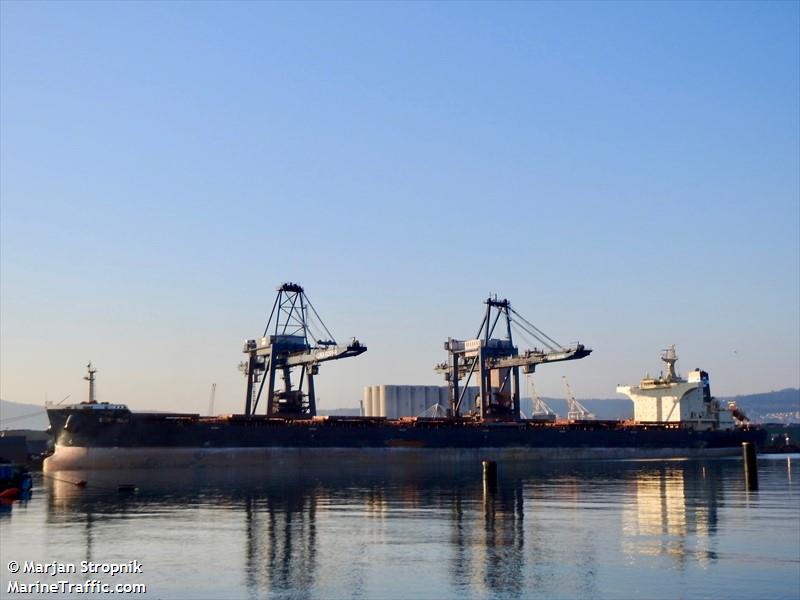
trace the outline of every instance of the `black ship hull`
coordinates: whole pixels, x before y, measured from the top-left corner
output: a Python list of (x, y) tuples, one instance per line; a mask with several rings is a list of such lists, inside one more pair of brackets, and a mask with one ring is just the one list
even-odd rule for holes
[(161, 413), (132, 413), (121, 405), (90, 405), (48, 410), (56, 452), (45, 461), (45, 470), (203, 466), (232, 466), (258, 464), (320, 463), (418, 461), (502, 460), (507, 461), (583, 459), (652, 458), (720, 456), (740, 453), (741, 442), (763, 443), (767, 432), (757, 428), (739, 428), (722, 431), (696, 431), (684, 428), (659, 425), (631, 425), (616, 421), (546, 422), (527, 420), (516, 422), (479, 422), (466, 419), (391, 419), (355, 417), (292, 419), (237, 415), (217, 418)]

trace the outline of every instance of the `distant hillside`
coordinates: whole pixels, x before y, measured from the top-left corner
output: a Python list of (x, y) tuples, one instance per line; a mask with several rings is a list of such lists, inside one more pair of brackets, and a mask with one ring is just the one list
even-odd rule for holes
[(735, 401), (744, 411), (753, 422), (800, 423), (800, 389), (794, 388), (786, 388), (781, 390), (763, 393), (737, 396), (721, 399), (727, 401)]
[(46, 430), (49, 425), (44, 407), (29, 404), (17, 403), (4, 400), (0, 400), (0, 430), (19, 429)]

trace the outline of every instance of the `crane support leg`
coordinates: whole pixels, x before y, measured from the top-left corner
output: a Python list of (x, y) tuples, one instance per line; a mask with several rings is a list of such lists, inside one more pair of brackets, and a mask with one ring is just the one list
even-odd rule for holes
[(487, 415), (487, 409), (489, 401), (488, 397), (492, 391), (489, 380), (489, 373), (486, 368), (486, 356), (483, 348), (481, 348), (479, 352), (479, 389), (480, 417), (483, 421)]
[(307, 375), (308, 398), (309, 414), (312, 415), (316, 415), (316, 404), (314, 382), (313, 367), (309, 369)]
[(452, 356), (452, 367), (450, 383), (452, 387), (451, 394), (451, 403), (450, 401), (451, 416), (458, 416), (458, 409), (460, 404), (459, 383), (459, 362), (458, 355), (454, 353)]
[(246, 399), (245, 414), (249, 416), (252, 412), (252, 404), (255, 375), (255, 357), (251, 356), (249, 359), (247, 382)]
[(275, 367), (274, 369), (271, 364), (268, 372), (267, 399), (267, 415), (269, 416), (275, 413), (274, 399), (275, 379)]

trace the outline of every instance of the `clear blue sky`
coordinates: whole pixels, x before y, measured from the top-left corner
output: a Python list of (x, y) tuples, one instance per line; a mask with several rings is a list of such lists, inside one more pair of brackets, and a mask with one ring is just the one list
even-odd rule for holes
[(205, 411), (212, 381), (218, 384), (217, 409), (241, 411), (244, 384), (237, 368), (242, 340), (259, 335), (280, 282), (300, 281), (337, 339), (358, 336), (370, 349), (363, 357), (323, 366), (319, 380), (321, 407), (355, 406), (365, 384), (439, 382), (432, 365), (444, 359), (443, 339), (474, 336), (489, 292), (511, 299), (518, 311), (561, 342), (580, 340), (596, 350), (585, 361), (541, 368), (536, 387), (545, 395), (561, 395), (560, 377), (567, 374), (578, 397), (613, 397), (616, 383), (632, 383), (659, 366), (659, 349), (677, 343), (683, 372), (700, 365), (710, 371), (715, 394), (747, 393), (800, 385), (800, 14), (797, 2), (499, 3), (4, 3), (0, 5), (0, 397), (20, 402), (84, 398), (83, 365), (96, 362), (100, 398), (142, 408)]

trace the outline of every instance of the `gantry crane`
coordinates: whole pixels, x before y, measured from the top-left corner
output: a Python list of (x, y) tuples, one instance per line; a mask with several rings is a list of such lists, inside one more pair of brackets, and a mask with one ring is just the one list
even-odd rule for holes
[(529, 374), (527, 378), (529, 390), (529, 394), (532, 399), (532, 419), (553, 421), (559, 417), (552, 409), (539, 395), (536, 389), (531, 375)]
[[(448, 339), (445, 343), (445, 349), (448, 353), (448, 362), (436, 366), (437, 372), (444, 373), (450, 389), (450, 411), (453, 416), (459, 416), (471, 378), (475, 376), (478, 382), (479, 393), (474, 407), (468, 403), (470, 413), (474, 413), (482, 419), (520, 420), (519, 368), (525, 373), (532, 373), (539, 364), (584, 358), (592, 352), (579, 343), (569, 347), (561, 346), (514, 310), (507, 299), (498, 300), (496, 296), (487, 299), (484, 317), (475, 339), (469, 340)], [(530, 336), (543, 345), (542, 349), (534, 347), (520, 354), (512, 339), (512, 321), (522, 337)], [(505, 321), (505, 339), (492, 337), (502, 317)]]
[(567, 418), (569, 420), (593, 420), (596, 418), (594, 414), (589, 411), (577, 400), (565, 375), (562, 379), (565, 390), (565, 395), (568, 407)]
[[(245, 414), (250, 416), (255, 414), (261, 397), (266, 397), (266, 415), (271, 416), (289, 416), (305, 418), (316, 416), (316, 402), (314, 378), (318, 373), (320, 363), (360, 355), (368, 349), (355, 338), (347, 345), (338, 345), (322, 321), (300, 285), (293, 283), (285, 283), (279, 287), (263, 336), (257, 340), (246, 340), (243, 350), (249, 359), (239, 365), (247, 379)], [(279, 372), (282, 377), (283, 384), (277, 390), (275, 378)], [(291, 374), (298, 369), (300, 373), (294, 385)], [(316, 331), (312, 330), (312, 315), (316, 320)]]

